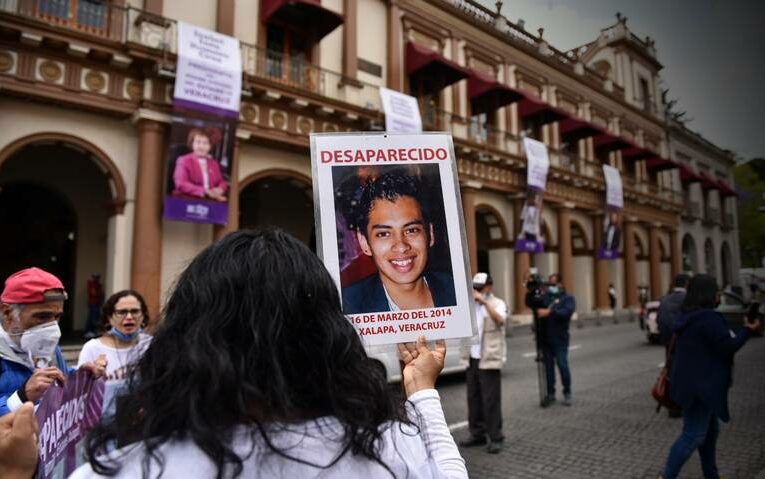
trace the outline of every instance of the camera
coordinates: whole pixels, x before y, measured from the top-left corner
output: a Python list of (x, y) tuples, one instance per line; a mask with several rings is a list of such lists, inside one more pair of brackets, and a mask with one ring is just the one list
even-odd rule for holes
[(533, 309), (537, 309), (545, 307), (545, 301), (543, 289), (545, 282), (536, 269), (537, 268), (531, 268), (528, 278), (525, 285), (527, 291), (526, 298), (526, 305)]

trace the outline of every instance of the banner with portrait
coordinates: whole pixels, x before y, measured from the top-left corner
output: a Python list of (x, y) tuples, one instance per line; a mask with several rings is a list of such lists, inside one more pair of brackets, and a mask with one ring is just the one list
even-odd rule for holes
[(597, 255), (599, 259), (617, 259), (620, 255), (620, 245), (622, 233), (623, 221), (623, 187), (619, 170), (609, 165), (603, 164), (603, 171), (606, 184), (606, 197), (605, 212), (603, 224), (602, 243), (599, 247)]
[(524, 138), (523, 142), (527, 160), (527, 186), (526, 195), (520, 216), (517, 220), (519, 221), (519, 233), (515, 241), (515, 251), (538, 253), (544, 252), (544, 245), (546, 240), (544, 236), (543, 209), (543, 199), (546, 186), (546, 180), (550, 164), (546, 144), (530, 138)]
[(84, 462), (84, 437), (100, 421), (103, 404), (105, 379), (95, 379), (89, 371), (78, 370), (69, 374), (63, 387), (55, 386), (48, 388), (41, 400), (36, 413), (39, 429), (39, 453), (40, 459), (36, 479), (66, 478), (80, 465)]
[(471, 337), (474, 333), (473, 306), (466, 241), (454, 152), (450, 135), (440, 133), (412, 134), (357, 133), (353, 134), (311, 134), (311, 151), (316, 212), (317, 250), (341, 291), (343, 310), (368, 346), (414, 341), (421, 334), (431, 339)]
[(219, 224), (226, 224), (228, 216), (228, 195), (236, 129), (241, 97), (242, 71), (240, 45), (237, 39), (179, 21), (178, 26), (178, 57), (173, 101), (174, 111), (166, 159), (164, 218), (172, 220)]

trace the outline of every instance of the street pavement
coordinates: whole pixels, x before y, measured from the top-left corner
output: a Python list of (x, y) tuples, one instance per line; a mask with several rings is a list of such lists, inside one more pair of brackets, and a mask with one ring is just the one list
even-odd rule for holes
[[(490, 455), (482, 448), (461, 449), (472, 478), (559, 478), (563, 479), (598, 478), (658, 478), (670, 448), (682, 428), (682, 419), (668, 419), (665, 409), (657, 415), (650, 391), (663, 361), (663, 347), (648, 344), (635, 322), (597, 326), (590, 322), (583, 329), (572, 327), (570, 359), (573, 381), (574, 406), (568, 408), (560, 403), (561, 393), (558, 386), (558, 403), (547, 409), (538, 406), (537, 369), (533, 357), (533, 335), (518, 334), (508, 340), (508, 361), (502, 373), (505, 446), (499, 454)], [(754, 338), (737, 354), (733, 386), (730, 393), (731, 422), (722, 425), (717, 454), (720, 473), (727, 479), (747, 479), (765, 475), (765, 338)], [(438, 385), (447, 420), (457, 441), (468, 437), (464, 374), (441, 378)], [(698, 455), (694, 454), (684, 468), (681, 478), (702, 478)], [(459, 354), (453, 350), (446, 354)]]

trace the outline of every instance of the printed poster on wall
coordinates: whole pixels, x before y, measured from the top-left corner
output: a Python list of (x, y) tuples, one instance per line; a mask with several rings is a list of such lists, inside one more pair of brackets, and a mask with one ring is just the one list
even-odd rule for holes
[(89, 371), (79, 370), (69, 374), (63, 387), (50, 387), (43, 396), (36, 412), (39, 428), (38, 436), (40, 460), (36, 477), (40, 479), (57, 478), (66, 478), (80, 465), (84, 463), (84, 437), (100, 421), (103, 403), (105, 379), (95, 379)]
[(240, 105), (242, 69), (239, 40), (192, 25), (178, 22), (178, 56), (174, 98), (174, 113), (167, 154), (164, 213), (166, 219), (204, 223), (226, 224), (228, 216), (228, 194), (236, 128)]
[(472, 337), (474, 330), (473, 305), (470, 286), (468, 258), (454, 153), (451, 136), (443, 133), (409, 134), (358, 133), (354, 134), (311, 134), (311, 149), (317, 229), (317, 250), (341, 290), (343, 310), (368, 346), (414, 341), (420, 334), (432, 339)]
[(515, 251), (538, 253), (544, 252), (545, 239), (543, 233), (543, 198), (546, 185), (546, 180), (550, 164), (546, 144), (530, 138), (524, 138), (523, 142), (527, 158), (527, 187), (526, 196), (519, 220), (520, 231), (515, 243)]
[(603, 227), (603, 241), (598, 251), (598, 257), (602, 259), (617, 259), (620, 255), (620, 246), (623, 217), (622, 213), (624, 204), (623, 201), (623, 188), (619, 170), (609, 165), (603, 165), (603, 171), (606, 184), (606, 199), (605, 212)]
[(390, 133), (418, 133), (422, 132), (422, 122), (417, 99), (415, 97), (393, 90), (387, 88), (381, 87), (380, 92), (381, 101), (385, 115), (386, 127), (386, 131)]

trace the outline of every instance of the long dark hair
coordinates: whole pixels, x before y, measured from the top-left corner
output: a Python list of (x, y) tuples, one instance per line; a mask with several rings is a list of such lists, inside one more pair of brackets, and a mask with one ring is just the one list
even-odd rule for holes
[(380, 441), (385, 425), (393, 421), (409, 423), (402, 403), (388, 387), (383, 363), (368, 357), (356, 332), (342, 312), (337, 287), (316, 255), (298, 240), (280, 230), (246, 231), (232, 233), (202, 251), (179, 277), (152, 342), (128, 380), (128, 392), (114, 418), (97, 426), (88, 438), (87, 450), (89, 460), (96, 473), (114, 475), (120, 469), (118, 463), (96, 459), (116, 443), (118, 447), (142, 440), (147, 451), (143, 459), (144, 476), (148, 474), (152, 461), (164, 471), (164, 459), (158, 447), (172, 438), (190, 438), (218, 468), (217, 477), (243, 472), (242, 458), (232, 449), (233, 425), (251, 424), (253, 444), (260, 438), (274, 453), (299, 462), (306, 462), (275, 446), (269, 437), (269, 425), (301, 422), (325, 416), (335, 416), (344, 427), (344, 448), (332, 463), (312, 466), (329, 468), (348, 452), (373, 460), (392, 471), (380, 458)]
[(148, 308), (146, 303), (142, 295), (136, 291), (131, 289), (126, 289), (112, 294), (104, 303), (101, 309), (101, 313), (99, 323), (102, 330), (105, 331), (109, 329), (110, 325), (110, 320), (115, 311), (116, 303), (121, 299), (128, 296), (133, 296), (138, 300), (142, 313), (142, 320), (141, 325), (144, 326), (149, 323), (150, 319)]
[(699, 274), (694, 276), (689, 280), (687, 291), (681, 309), (685, 312), (689, 312), (708, 309), (715, 309), (717, 305), (717, 300), (718, 286), (714, 277), (706, 274)]

